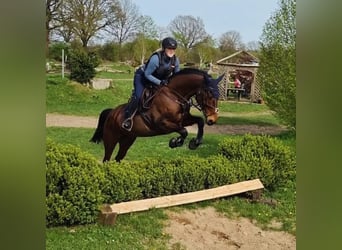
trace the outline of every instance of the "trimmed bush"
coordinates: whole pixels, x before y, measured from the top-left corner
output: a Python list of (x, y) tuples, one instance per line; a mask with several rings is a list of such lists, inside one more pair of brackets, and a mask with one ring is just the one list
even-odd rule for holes
[(201, 190), (206, 188), (206, 182), (208, 169), (207, 168), (207, 160), (195, 157), (189, 157), (189, 158), (178, 160), (172, 160), (170, 163), (174, 165), (174, 174), (175, 184), (174, 193), (182, 193), (196, 191)]
[(46, 165), (46, 205), (47, 207), (46, 222), (48, 226), (83, 224), (92, 223), (96, 220), (99, 211), (99, 207), (103, 202), (103, 198), (101, 190), (102, 183), (104, 182), (104, 173), (96, 159), (90, 155), (81, 151), (80, 149), (70, 145), (59, 145), (54, 143), (50, 140), (47, 140)]
[(142, 192), (143, 198), (151, 198), (156, 197), (173, 194), (174, 182), (174, 166), (167, 161), (160, 159), (147, 159), (141, 162), (135, 162), (135, 169), (139, 172), (140, 180), (140, 185)]
[(207, 170), (206, 175), (206, 182), (205, 187), (207, 188), (211, 188), (218, 187), (218, 186), (230, 184), (238, 182), (239, 179), (237, 178), (238, 172), (237, 170), (231, 162), (225, 157), (221, 155), (217, 155), (219, 156), (213, 156), (208, 158), (206, 162), (205, 162)]
[(70, 69), (70, 79), (74, 80), (80, 83), (90, 83), (93, 78), (95, 77), (96, 73), (96, 72), (95, 68), (99, 65), (99, 61), (98, 57), (95, 53), (91, 52), (79, 51), (73, 51), (70, 55), (70, 59), (68, 62), (68, 66)]
[(267, 135), (260, 135), (254, 136), (247, 133), (245, 136), (236, 138), (226, 138), (219, 143), (219, 153), (224, 156), (233, 163), (236, 175), (235, 176), (238, 181), (247, 180), (249, 179), (260, 178), (266, 188), (273, 189), (284, 184), (289, 180), (295, 180), (296, 176), (296, 160), (295, 153), (287, 146), (282, 144), (280, 140), (271, 137)]
[(110, 204), (115, 203), (133, 200), (140, 199), (142, 198), (142, 189), (140, 183), (140, 176), (137, 170), (135, 165), (124, 161), (119, 164), (115, 162), (109, 162), (104, 164), (103, 168), (105, 175), (105, 179), (104, 183), (102, 187), (102, 191), (104, 198), (104, 203)]

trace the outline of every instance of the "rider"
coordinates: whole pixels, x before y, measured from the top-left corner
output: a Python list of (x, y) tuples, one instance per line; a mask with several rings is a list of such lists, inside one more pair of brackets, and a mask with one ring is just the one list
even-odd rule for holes
[(175, 39), (170, 37), (168, 37), (162, 40), (162, 49), (152, 54), (148, 61), (143, 65), (136, 70), (134, 77), (134, 89), (130, 101), (126, 107), (125, 112), (125, 119), (122, 124), (123, 128), (129, 131), (132, 129), (133, 124), (132, 120), (137, 110), (144, 88), (145, 84), (151, 83), (157, 85), (165, 85), (168, 83), (168, 79), (172, 74), (177, 72), (180, 70), (179, 65), (179, 59), (175, 56), (175, 51), (177, 47), (177, 43)]

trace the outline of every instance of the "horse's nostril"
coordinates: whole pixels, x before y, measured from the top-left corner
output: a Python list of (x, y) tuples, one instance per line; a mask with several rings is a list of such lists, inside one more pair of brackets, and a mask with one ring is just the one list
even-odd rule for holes
[(213, 125), (215, 123), (211, 120), (208, 120), (207, 123), (209, 125)]

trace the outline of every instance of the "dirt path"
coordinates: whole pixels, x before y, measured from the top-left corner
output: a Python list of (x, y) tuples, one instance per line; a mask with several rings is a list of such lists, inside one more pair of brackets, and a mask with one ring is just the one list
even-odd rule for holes
[[(281, 133), (287, 129), (283, 127), (269, 126), (247, 125), (219, 125), (207, 126), (207, 124), (204, 128), (204, 133), (213, 134), (213, 133), (224, 134), (244, 134), (248, 133), (255, 134), (268, 134), (272, 135)], [(92, 128), (96, 128), (97, 124), (97, 117), (86, 117), (66, 115), (54, 114), (46, 114), (46, 126), (48, 127), (52, 126), (63, 127), (73, 127)], [(195, 125), (187, 127), (189, 133), (197, 133), (197, 127), (198, 126)]]
[[(213, 208), (204, 208), (195, 210), (183, 210), (180, 214), (171, 210), (166, 210), (169, 217), (164, 229), (164, 232), (172, 236), (168, 248), (173, 249), (202, 250), (234, 250), (238, 249), (245, 250), (296, 250), (296, 237), (285, 232), (275, 231), (267, 231), (255, 226), (248, 218), (229, 219), (220, 214)], [(213, 126), (205, 126), (204, 131), (206, 133), (237, 134), (243, 134), (247, 133), (256, 134), (277, 134), (287, 129), (273, 126), (239, 125), (215, 125)], [(97, 124), (97, 117), (85, 117), (55, 114), (46, 114), (46, 126), (69, 127), (96, 128)], [(189, 133), (196, 133), (197, 129), (196, 126), (187, 127)], [(275, 224), (275, 230), (279, 229), (279, 225)]]

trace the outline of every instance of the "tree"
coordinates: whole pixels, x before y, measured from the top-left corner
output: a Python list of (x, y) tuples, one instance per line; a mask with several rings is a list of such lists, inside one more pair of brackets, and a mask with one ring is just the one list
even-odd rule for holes
[(280, 8), (265, 24), (261, 38), (260, 62), (260, 66), (258, 70), (257, 77), (261, 85), (263, 97), (270, 109), (274, 111), (283, 122), (295, 130), (296, 123), (296, 50), (295, 46), (296, 32), (295, 18), (296, 14), (296, 0), (280, 0)]
[(46, 37), (46, 55), (48, 55), (48, 49), (50, 41), (50, 33), (61, 25), (57, 22), (58, 18), (59, 11), (62, 1), (63, 0), (46, 0), (46, 17), (45, 21)]
[(254, 52), (259, 50), (260, 47), (258, 42), (254, 41), (251, 41), (246, 44), (246, 49), (249, 51), (254, 51)]
[(244, 46), (242, 42), (241, 36), (239, 32), (237, 31), (228, 31), (221, 35), (219, 39), (219, 48), (223, 54), (229, 55), (243, 48)]
[(172, 33), (172, 34), (179, 43), (183, 46), (186, 51), (192, 48), (197, 44), (202, 41), (208, 36), (205, 30), (203, 20), (199, 17), (196, 18), (190, 15), (186, 16), (178, 15), (169, 25), (169, 27)]
[(111, 7), (111, 12), (112, 18), (111, 22), (109, 26), (109, 31), (114, 37), (116, 41), (120, 46), (126, 41), (136, 35), (139, 24), (139, 20), (141, 16), (139, 13), (139, 10), (136, 4), (135, 4), (130, 0), (113, 0), (113, 3)]
[(63, 20), (66, 20), (63, 24), (64, 30), (72, 29), (72, 31), (77, 38), (81, 40), (83, 48), (86, 48), (90, 39), (94, 37), (97, 33), (105, 28), (109, 24), (108, 13), (107, 11), (109, 7), (109, 0), (63, 0), (62, 12)]
[(137, 29), (138, 34), (137, 37), (138, 43), (137, 43), (140, 56), (140, 63), (142, 64), (144, 63), (147, 50), (146, 45), (146, 38), (152, 39), (157, 38), (158, 34), (157, 27), (154, 22), (152, 18), (149, 16), (141, 16), (138, 22), (139, 24), (138, 28)]
[(215, 44), (214, 40), (209, 36), (201, 42), (196, 45), (194, 49), (199, 58), (199, 64), (200, 68), (203, 68), (207, 66), (204, 64), (212, 61), (215, 54), (215, 47), (214, 49)]

